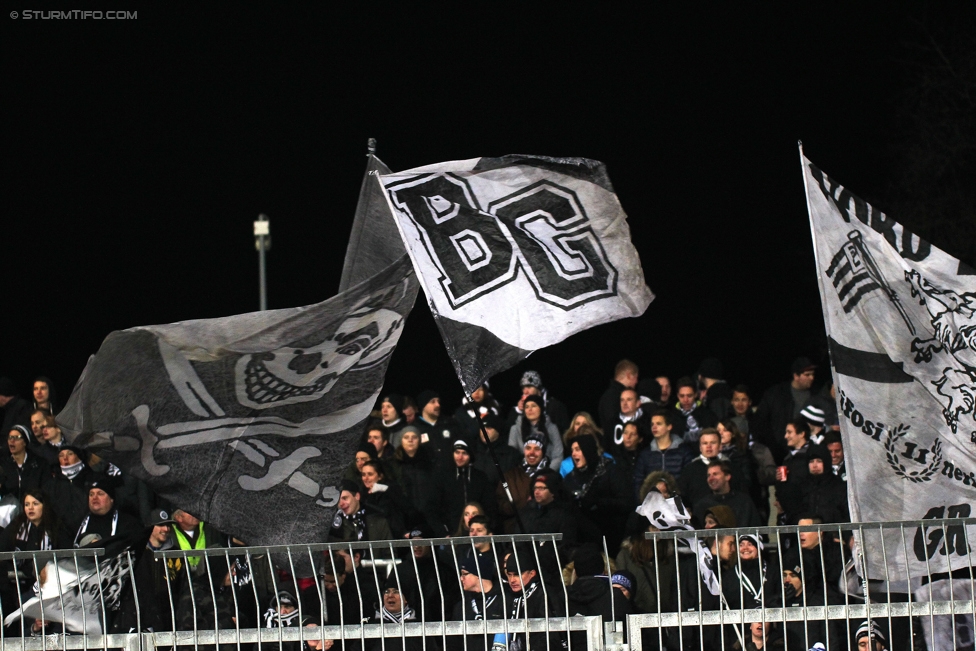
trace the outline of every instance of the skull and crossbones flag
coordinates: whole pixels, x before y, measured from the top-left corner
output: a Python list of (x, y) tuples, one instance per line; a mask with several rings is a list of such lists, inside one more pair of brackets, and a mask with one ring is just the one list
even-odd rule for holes
[[(359, 245), (350, 247), (343, 282), (346, 289), (331, 299), (315, 305), (129, 329), (111, 333), (90, 361), (58, 419), (71, 443), (88, 447), (140, 479), (172, 503), (248, 543), (260, 545), (325, 541), (338, 496), (336, 487), (383, 385), (386, 368), (417, 295), (418, 285), (396, 229), (360, 228), (360, 220), (392, 219), (360, 201), (353, 230), (371, 232), (370, 246), (383, 255), (363, 256)], [(371, 156), (364, 187), (371, 187), (371, 175), (386, 167)]]
[(550, 158), (534, 156), (509, 156), (447, 162), (379, 177), (460, 381), (469, 394), (488, 378), (518, 363), (534, 350), (560, 342), (571, 335), (601, 323), (642, 315), (652, 300), (624, 213), (601, 162), (577, 158)]
[[(850, 511), (856, 522), (972, 517), (976, 496), (976, 273), (973, 268), (931, 245), (839, 184), (804, 157), (800, 151), (824, 316), (834, 374), (847, 471)], [(967, 545), (954, 545), (951, 526), (949, 535), (933, 535), (919, 528), (911, 550), (891, 544), (869, 557), (900, 567), (912, 566), (922, 574), (948, 572), (967, 564)], [(885, 578), (884, 566), (867, 568), (871, 578)], [(881, 549), (881, 539), (870, 541), (873, 549)]]

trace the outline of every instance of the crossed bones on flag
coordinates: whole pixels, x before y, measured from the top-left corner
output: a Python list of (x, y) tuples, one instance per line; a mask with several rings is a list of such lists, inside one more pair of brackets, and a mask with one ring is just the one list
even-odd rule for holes
[[(157, 343), (169, 379), (187, 408), (204, 419), (150, 427), (150, 407), (144, 403), (132, 410), (140, 439), (104, 432), (98, 436), (108, 438), (117, 452), (139, 451), (142, 464), (148, 474), (158, 478), (168, 473), (171, 467), (156, 461), (155, 451), (226, 441), (228, 446), (259, 467), (268, 469), (264, 476), (240, 475), (237, 480), (242, 490), (263, 491), (283, 483), (309, 497), (317, 497), (316, 504), (325, 507), (335, 506), (340, 495), (334, 486), (322, 486), (299, 469), (306, 461), (321, 456), (322, 451), (316, 446), (302, 446), (281, 459), (281, 453), (259, 437), (267, 435), (288, 438), (336, 433), (353, 427), (366, 418), (379, 395), (379, 390), (366, 400), (330, 413), (297, 422), (274, 416), (228, 417), (181, 350), (159, 337)], [(316, 346), (300, 348), (289, 347), (242, 356), (235, 366), (235, 386), (237, 399), (243, 405), (255, 410), (321, 399), (346, 372), (366, 369), (385, 361), (393, 351), (404, 321), (400, 313), (384, 308), (366, 308), (355, 312), (339, 326), (335, 334)], [(303, 374), (295, 370), (289, 360), (314, 356), (315, 366)]]

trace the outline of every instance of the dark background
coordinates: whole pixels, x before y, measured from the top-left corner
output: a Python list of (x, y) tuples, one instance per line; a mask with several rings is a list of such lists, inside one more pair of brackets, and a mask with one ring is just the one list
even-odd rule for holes
[[(720, 356), (730, 383), (746, 382), (758, 391), (788, 377), (789, 361), (802, 353), (825, 363), (825, 339), (796, 142), (802, 138), (808, 156), (828, 173), (944, 250), (976, 263), (974, 192), (975, 13), (972, 4), (792, 3), (753, 9), (696, 7), (671, 11), (550, 4), (395, 10), (380, 5), (355, 15), (326, 4), (308, 8), (206, 9), (176, 5), (139, 8), (135, 21), (0, 19), (3, 104), (0, 240), (0, 373), (14, 378), (27, 398), (34, 376), (50, 375), (64, 403), (86, 360), (110, 331), (133, 326), (242, 313), (258, 307), (257, 261), (251, 223), (261, 211), (270, 216), (273, 246), (267, 257), (271, 308), (311, 304), (335, 295), (363, 169), (367, 137), (379, 139), (379, 155), (394, 171), (447, 160), (516, 153), (587, 157), (605, 161), (630, 223), (649, 286), (658, 296), (643, 317), (592, 329), (546, 350), (492, 381), (496, 395), (510, 403), (524, 368), (538, 369), (551, 392), (575, 410), (593, 408), (620, 357), (637, 360), (645, 376), (691, 374), (705, 356)], [(426, 387), (441, 388), (451, 409), (461, 392), (429, 312), (421, 298), (391, 363), (387, 388), (414, 395)]]

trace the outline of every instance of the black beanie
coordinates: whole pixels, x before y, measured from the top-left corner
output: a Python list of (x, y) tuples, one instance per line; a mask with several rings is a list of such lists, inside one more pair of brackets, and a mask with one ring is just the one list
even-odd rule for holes
[(429, 402), (434, 399), (440, 397), (438, 392), (429, 389), (421, 392), (417, 397), (417, 404), (421, 412)]

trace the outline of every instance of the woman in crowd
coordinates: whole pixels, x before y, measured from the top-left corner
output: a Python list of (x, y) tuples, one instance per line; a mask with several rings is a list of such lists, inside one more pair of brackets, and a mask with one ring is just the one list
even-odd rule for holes
[(16, 425), (8, 432), (7, 441), (9, 456), (4, 456), (0, 462), (0, 470), (3, 476), (0, 480), (3, 494), (17, 496), (18, 503), (29, 489), (41, 489), (49, 474), (47, 470), (47, 464), (32, 450), (28, 452), (28, 446), (32, 436), (29, 429), (22, 425)]
[(388, 465), (391, 473), (397, 480), (411, 507), (411, 511), (405, 522), (407, 529), (422, 528), (435, 529), (436, 515), (434, 462), (428, 446), (421, 444), (419, 431), (414, 426), (407, 426), (402, 432), (401, 441)]
[[(70, 548), (70, 537), (58, 521), (53, 506), (42, 491), (36, 489), (26, 489), (21, 504), (22, 510), (0, 536), (0, 551), (6, 552), (17, 551), (44, 551)], [(30, 557), (16, 562), (16, 579), (8, 583), (4, 580), (3, 597), (5, 608), (12, 610), (18, 608), (22, 602), (34, 596), (33, 587), (37, 579), (37, 575), (46, 563), (46, 560), (33, 561)], [(5, 578), (13, 567), (8, 563), (4, 563), (2, 574)], [(41, 628), (40, 623), (35, 621), (33, 626), (35, 631)]]
[(409, 514), (410, 506), (398, 485), (386, 478), (382, 464), (378, 461), (371, 460), (364, 463), (361, 473), (361, 481), (367, 492), (362, 501), (387, 517), (391, 529), (396, 537), (400, 537), (404, 530), (405, 519)]
[(637, 516), (633, 521), (630, 543), (622, 546), (615, 560), (617, 570), (629, 570), (636, 578), (637, 585), (635, 590), (634, 603), (637, 612), (646, 613), (673, 611), (676, 605), (671, 598), (671, 586), (676, 583), (676, 576), (672, 543), (666, 540), (657, 541), (656, 550), (654, 541), (644, 537), (644, 533), (657, 531), (645, 517)]
[(584, 520), (580, 525), (581, 541), (586, 542), (600, 543), (605, 534), (607, 547), (611, 554), (616, 554), (623, 536), (623, 525), (632, 507), (632, 488), (627, 477), (616, 471), (615, 464), (598, 453), (597, 442), (595, 437), (584, 435), (571, 439), (570, 449), (575, 468), (564, 480), (564, 490), (571, 495)]
[(751, 495), (751, 488), (756, 482), (754, 469), (751, 455), (749, 453), (747, 437), (743, 435), (729, 418), (720, 422), (716, 428), (720, 438), (721, 453), (727, 457), (732, 467), (733, 477), (737, 477), (740, 486)]
[(556, 427), (553, 423), (549, 422), (545, 413), (545, 407), (542, 397), (535, 395), (530, 395), (523, 399), (523, 413), (519, 415), (510, 430), (508, 444), (521, 452), (525, 441), (534, 430), (548, 437), (550, 444), (547, 448), (547, 454), (550, 458), (550, 468), (558, 469), (563, 459), (564, 448), (562, 440)]
[[(769, 496), (768, 487), (776, 482), (776, 465), (771, 452), (767, 446), (742, 433), (733, 419), (725, 419), (719, 423), (717, 428), (721, 437), (722, 451), (731, 461), (735, 470), (744, 464), (749, 473), (748, 493), (766, 522), (769, 517)], [(735, 450), (732, 454), (726, 449)]]
[[(603, 437), (603, 432), (597, 425), (590, 414), (584, 411), (576, 413), (571, 422), (569, 428), (563, 433), (562, 438), (565, 450), (569, 448), (569, 440), (581, 434), (589, 434), (595, 436), (597, 440), (598, 449), (600, 453), (610, 458), (610, 455), (603, 452), (601, 441)], [(573, 470), (574, 466), (571, 456), (567, 456), (561, 463), (559, 467), (559, 471), (562, 477), (566, 477)]]
[(457, 528), (453, 537), (464, 537), (469, 536), (469, 523), (472, 518), (479, 515), (483, 516), (486, 514), (484, 509), (479, 502), (468, 502), (464, 508)]

